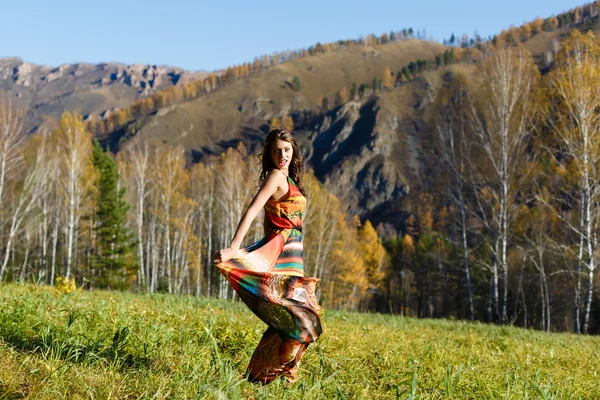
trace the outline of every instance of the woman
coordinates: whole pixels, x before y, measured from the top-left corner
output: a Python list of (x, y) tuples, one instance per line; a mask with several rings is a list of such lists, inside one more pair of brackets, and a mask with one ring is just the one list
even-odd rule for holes
[[(322, 331), (320, 319), (323, 312), (316, 299), (315, 292), (318, 279), (304, 277), (302, 235), (302, 221), (306, 204), (301, 178), (302, 174), (302, 158), (295, 140), (287, 130), (276, 129), (271, 131), (265, 140), (261, 157), (262, 169), (260, 176), (260, 188), (242, 217), (229, 247), (214, 254), (213, 261), (248, 307), (269, 326), (254, 352), (248, 367), (248, 379), (255, 382), (269, 383), (278, 376), (282, 376), (290, 383), (295, 382), (299, 362), (310, 343), (316, 340)], [(264, 206), (265, 212), (265, 238), (244, 249), (239, 249), (244, 237), (256, 216)]]

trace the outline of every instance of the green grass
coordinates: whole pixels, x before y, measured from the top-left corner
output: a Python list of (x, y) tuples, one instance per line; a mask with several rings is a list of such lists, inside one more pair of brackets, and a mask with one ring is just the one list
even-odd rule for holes
[(201, 298), (94, 291), (62, 295), (47, 287), (11, 284), (0, 287), (0, 399), (32, 398), (37, 399), (164, 399), (233, 399), (240, 398), (315, 399), (408, 398), (497, 399), (555, 399), (599, 398), (600, 338), (538, 332), (514, 328), (440, 320), (419, 320), (395, 316), (327, 311), (323, 319), (324, 335), (310, 347), (301, 363), (298, 382), (288, 389), (281, 380), (265, 386), (248, 383), (243, 376), (250, 356), (265, 327), (242, 303)]

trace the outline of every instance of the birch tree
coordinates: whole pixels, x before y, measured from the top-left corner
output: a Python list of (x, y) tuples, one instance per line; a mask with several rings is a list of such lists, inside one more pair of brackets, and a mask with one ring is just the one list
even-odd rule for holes
[(65, 275), (68, 280), (72, 273), (73, 263), (75, 256), (77, 238), (83, 203), (95, 181), (94, 169), (91, 161), (92, 147), (92, 136), (87, 130), (80, 114), (67, 112), (62, 115), (57, 132), (58, 141), (57, 153), (61, 155), (61, 177), (60, 184), (64, 199), (66, 211), (66, 268)]
[(467, 223), (467, 203), (466, 194), (468, 178), (467, 170), (468, 166), (469, 149), (467, 133), (467, 117), (466, 113), (468, 101), (463, 76), (458, 76), (453, 79), (451, 86), (440, 91), (437, 102), (437, 116), (435, 120), (435, 129), (438, 137), (437, 146), (437, 153), (440, 157), (442, 167), (450, 177), (450, 183), (446, 192), (448, 197), (458, 210), (459, 216), (457, 225), (459, 233), (459, 240), (462, 251), (462, 261), (466, 288), (468, 315), (469, 320), (474, 320), (474, 310), (469, 257), (469, 247), (467, 237), (468, 230)]
[(528, 254), (529, 259), (535, 267), (539, 274), (539, 284), (540, 290), (539, 295), (542, 308), (542, 318), (541, 329), (549, 332), (551, 325), (551, 302), (548, 281), (549, 277), (547, 263), (548, 255), (547, 255), (551, 240), (548, 235), (553, 229), (554, 217), (549, 215), (546, 215), (547, 211), (541, 207), (537, 207), (530, 212), (530, 218), (534, 220), (535, 224), (533, 226), (528, 239), (529, 241), (530, 254)]
[[(202, 292), (202, 288), (206, 283), (203, 278), (212, 272), (209, 270), (205, 271), (203, 267), (204, 253), (203, 255), (204, 241), (211, 233), (207, 219), (209, 210), (212, 205), (213, 177), (213, 172), (210, 167), (199, 162), (190, 169), (190, 199), (194, 201), (196, 205), (196, 209), (193, 216), (193, 231), (197, 239), (195, 255), (196, 271), (195, 294), (199, 296)], [(210, 260), (207, 260), (207, 268), (211, 266)]]
[[(51, 231), (53, 218), (58, 214), (60, 209), (57, 201), (57, 189), (56, 185), (59, 171), (59, 159), (56, 153), (51, 150), (55, 148), (48, 128), (42, 127), (38, 133), (40, 140), (44, 142), (48, 149), (44, 158), (37, 162), (47, 173), (45, 187), (42, 191), (38, 199), (37, 207), (40, 211), (41, 223), (39, 224), (40, 258), (39, 262), (40, 266), (40, 277), (44, 276), (44, 281), (52, 285), (54, 282), (54, 273), (55, 263), (51, 263), (51, 271), (48, 270), (49, 251), (53, 249), (50, 241), (51, 237)], [(54, 223), (57, 225), (61, 218), (57, 218)]]
[(331, 261), (335, 239), (339, 234), (338, 229), (337, 218), (341, 206), (338, 198), (330, 193), (327, 192), (311, 171), (307, 171), (304, 175), (304, 185), (306, 189), (308, 198), (307, 205), (303, 222), (303, 233), (305, 245), (305, 266), (307, 274), (321, 279), (326, 272), (326, 267)]
[[(598, 234), (600, 191), (600, 115), (598, 111), (600, 107), (600, 46), (597, 39), (591, 31), (584, 35), (575, 30), (563, 44), (563, 50), (557, 55), (555, 67), (549, 76), (551, 104), (549, 114), (549, 120), (557, 139), (560, 153), (566, 157), (566, 162), (570, 162), (569, 169), (574, 171), (577, 177), (576, 194), (572, 206), (578, 209), (579, 223), (574, 224), (563, 218), (578, 238), (577, 243), (578, 250), (577, 281), (575, 291), (575, 333), (586, 333), (589, 326), (594, 277), (597, 267), (596, 257)], [(585, 277), (587, 285), (583, 308), (583, 316), (580, 316), (581, 277)]]
[(11, 189), (13, 193), (12, 200), (7, 208), (10, 216), (8, 226), (8, 237), (0, 271), (0, 282), (2, 282), (7, 271), (9, 260), (15, 239), (20, 230), (25, 219), (29, 217), (44, 189), (46, 184), (48, 172), (41, 161), (47, 157), (47, 149), (45, 137), (44, 140), (35, 148), (33, 158), (30, 165), (26, 165), (25, 153), (21, 150), (15, 155), (18, 157), (23, 157), (23, 162), (25, 169), (23, 180), (15, 183)]
[(172, 259), (173, 241), (171, 224), (174, 210), (173, 208), (176, 204), (177, 197), (184, 188), (189, 183), (189, 177), (184, 169), (184, 151), (182, 147), (173, 148), (170, 147), (166, 148), (157, 148), (155, 160), (155, 180), (157, 200), (157, 206), (156, 210), (163, 234), (162, 260), (161, 269), (166, 274), (169, 293), (173, 293), (174, 285), (172, 270)]
[(479, 89), (477, 106), (472, 101), (470, 111), (470, 126), (477, 145), (481, 150), (485, 163), (484, 168), (479, 168), (481, 184), (488, 188), (498, 207), (492, 207), (493, 241), (494, 261), (492, 265), (495, 291), (498, 287), (497, 268), (502, 273), (503, 285), (500, 319), (503, 324), (507, 322), (508, 273), (509, 269), (507, 253), (510, 240), (510, 227), (514, 212), (514, 197), (518, 189), (517, 184), (524, 172), (521, 168), (531, 130), (530, 124), (534, 111), (533, 102), (539, 74), (529, 53), (521, 47), (507, 47), (494, 50), (481, 64), (480, 70), (482, 83)]
[(119, 153), (118, 157), (122, 162), (123, 167), (121, 173), (128, 187), (128, 193), (132, 207), (132, 213), (135, 226), (137, 232), (138, 246), (137, 251), (138, 255), (139, 269), (137, 279), (139, 287), (143, 287), (148, 285), (147, 277), (150, 275), (148, 260), (144, 258), (144, 249), (145, 241), (144, 222), (147, 196), (149, 195), (151, 156), (151, 152), (150, 147), (147, 141), (135, 140), (131, 145)]
[(20, 150), (22, 147), (26, 136), (23, 127), (24, 120), (23, 119), (24, 112), (14, 106), (11, 101), (0, 98), (0, 209), (4, 206), (3, 202), (5, 185), (8, 176), (17, 166), (20, 160)]
[[(216, 179), (217, 189), (215, 193), (219, 211), (219, 215), (223, 218), (218, 226), (221, 234), (218, 238), (217, 245), (220, 248), (225, 248), (229, 246), (229, 242), (233, 237), (237, 225), (241, 218), (245, 208), (249, 203), (256, 187), (255, 180), (249, 175), (244, 158), (246, 154), (246, 150), (242, 143), (236, 149), (232, 148), (228, 149), (227, 152), (222, 154), (219, 160)], [(228, 297), (234, 293), (223, 276), (219, 274), (219, 297)]]

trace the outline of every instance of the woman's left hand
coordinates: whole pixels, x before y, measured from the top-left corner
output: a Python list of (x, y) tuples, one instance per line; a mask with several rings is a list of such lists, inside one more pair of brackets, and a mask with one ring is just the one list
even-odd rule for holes
[(239, 249), (235, 249), (230, 247), (230, 248), (220, 250), (215, 253), (212, 258), (213, 259), (213, 263), (218, 264), (229, 260), (233, 258), (236, 258), (238, 253)]

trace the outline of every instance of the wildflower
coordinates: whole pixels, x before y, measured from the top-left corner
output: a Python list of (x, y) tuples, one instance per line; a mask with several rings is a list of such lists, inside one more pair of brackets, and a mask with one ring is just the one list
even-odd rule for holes
[(56, 280), (56, 284), (55, 287), (56, 291), (60, 294), (68, 294), (74, 292), (76, 289), (76, 283), (74, 278), (68, 279), (64, 277), (59, 276)]

